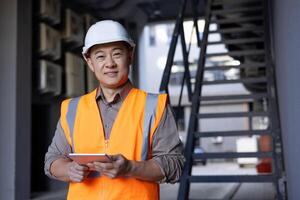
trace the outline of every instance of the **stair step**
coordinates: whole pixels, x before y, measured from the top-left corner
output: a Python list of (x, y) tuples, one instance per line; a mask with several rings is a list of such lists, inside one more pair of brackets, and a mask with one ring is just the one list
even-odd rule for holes
[(254, 182), (272, 182), (276, 181), (276, 176), (274, 175), (218, 175), (220, 176), (214, 175), (209, 175), (205, 176), (203, 175), (200, 175), (196, 176), (189, 176), (188, 178), (189, 182), (195, 182), (193, 183), (199, 182), (197, 183), (206, 182), (249, 182), (247, 183)]
[(248, 22), (259, 21), (263, 21), (263, 16), (255, 16), (251, 17), (243, 17), (235, 18), (219, 19), (214, 19), (210, 20), (210, 23), (215, 23), (220, 25), (221, 24), (241, 23)]
[(260, 63), (252, 63), (236, 65), (231, 65), (215, 66), (207, 66), (203, 69), (206, 71), (221, 70), (227, 70), (233, 68), (239, 69), (244, 68), (259, 68), (266, 67), (266, 63), (262, 62)]
[(222, 14), (235, 13), (244, 12), (242, 13), (254, 11), (259, 11), (263, 9), (261, 6), (254, 6), (252, 7), (243, 7), (231, 9), (224, 9), (212, 10), (211, 13), (215, 15), (221, 14), (222, 16)]
[(244, 83), (262, 83), (267, 82), (267, 81), (266, 77), (261, 77), (257, 78), (246, 78), (234, 80), (221, 80), (209, 81), (205, 81), (201, 83), (204, 85), (208, 85), (223, 84), (227, 84)]
[(252, 157), (259, 158), (268, 158), (272, 157), (273, 153), (271, 152), (215, 152), (213, 153), (194, 153), (193, 155), (193, 159), (214, 159), (231, 158), (248, 158)]
[(263, 32), (264, 30), (265, 29), (261, 26), (252, 26), (250, 27), (246, 27), (232, 28), (218, 29), (220, 30), (209, 31), (210, 34), (221, 33), (235, 33), (240, 32), (255, 31), (255, 32), (259, 31)]
[(249, 117), (264, 116), (268, 116), (268, 112), (231, 112), (227, 113), (204, 113), (196, 114), (198, 118), (202, 119), (207, 118), (222, 118), (239, 117)]
[(265, 54), (265, 50), (241, 50), (239, 51), (231, 51), (224, 53), (216, 53), (206, 54), (206, 57), (210, 57), (225, 56), (238, 56), (255, 55), (260, 55)]
[(223, 39), (219, 41), (217, 41), (207, 42), (207, 45), (225, 44), (242, 44), (255, 43), (264, 42), (264, 39), (262, 38), (246, 38), (242, 39), (233, 39), (223, 40)]
[(210, 96), (204, 96), (200, 97), (200, 100), (203, 101), (212, 101), (229, 100), (243, 100), (254, 99), (258, 99), (267, 98), (268, 96), (268, 94), (266, 93), (254, 93), (256, 94), (242, 95), (230, 95)]
[(254, 2), (261, 3), (261, 1), (257, 0), (224, 0), (220, 1), (220, 0), (218, 1), (213, 1), (212, 4), (214, 6), (222, 5), (227, 4), (237, 4), (246, 3), (250, 3)]
[(238, 131), (225, 131), (207, 132), (195, 132), (194, 135), (197, 138), (202, 137), (200, 138), (207, 137), (216, 137), (220, 136), (224, 137), (237, 136), (244, 136), (261, 135), (270, 135), (271, 133), (271, 131), (269, 130), (240, 130)]

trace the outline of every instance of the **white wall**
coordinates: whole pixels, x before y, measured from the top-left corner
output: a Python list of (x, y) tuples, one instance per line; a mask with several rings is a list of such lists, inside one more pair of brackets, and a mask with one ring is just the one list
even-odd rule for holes
[[(15, 186), (14, 184), (15, 174), (14, 167), (15, 163), (14, 158), (15, 151), (16, 113), (16, 93), (15, 89), (16, 85), (15, 83), (16, 77), (16, 54), (15, 50), (16, 44), (16, 40), (8, 40), (6, 36), (9, 35), (12, 39), (16, 39), (16, 30), (17, 22), (16, 18), (17, 8), (15, 2), (4, 1), (6, 2), (1, 2), (0, 23), (1, 27), (7, 27), (3, 29), (0, 35), (0, 40), (1, 44), (0, 49), (0, 57), (1, 61), (0, 74), (0, 91), (2, 95), (1, 99), (0, 108), (0, 127), (1, 131), (0, 138), (0, 183), (1, 187), (0, 192), (0, 199), (4, 199), (11, 200), (15, 198), (14, 193)], [(10, 174), (8, 178), (6, 174)]]
[(287, 174), (288, 196), (290, 200), (296, 200), (300, 199), (300, 158), (299, 160), (300, 152), (300, 92), (299, 88), (300, 82), (300, 22), (299, 23), (300, 15), (300, 0), (275, 0), (273, 3), (273, 15), (275, 55), (275, 60), (277, 80), (279, 98), (279, 102), (284, 150), (285, 162)]
[[(289, 199), (296, 200), (300, 199), (300, 192), (299, 188), (300, 184), (300, 161), (298, 158), (300, 155), (300, 125), (299, 121), (300, 107), (300, 92), (299, 88), (300, 72), (300, 21), (300, 0), (269, 0), (273, 5), (273, 15), (271, 19), (274, 27), (273, 32), (274, 37), (275, 57), (276, 75), (278, 87), (279, 105), (283, 138), (285, 162), (287, 173), (288, 189)], [(157, 74), (153, 74), (148, 72), (149, 73), (141, 73), (140, 80), (141, 88), (148, 89), (147, 83), (155, 84), (159, 84), (161, 75)], [(140, 62), (140, 67), (143, 67), (152, 61), (145, 60)], [(153, 55), (157, 52), (140, 52), (143, 54)], [(157, 91), (157, 88), (148, 88), (151, 90)], [(149, 82), (145, 81), (149, 78)]]

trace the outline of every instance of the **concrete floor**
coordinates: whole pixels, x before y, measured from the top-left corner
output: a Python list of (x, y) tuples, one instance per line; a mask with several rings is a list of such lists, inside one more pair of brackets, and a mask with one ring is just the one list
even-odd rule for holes
[[(271, 183), (205, 183), (197, 183), (191, 185), (190, 195), (189, 197), (190, 199), (207, 200), (270, 200), (275, 200), (275, 189)], [(246, 175), (256, 174), (255, 168), (251, 167), (245, 168), (241, 168), (235, 163), (209, 163), (205, 166), (200, 165), (193, 167), (192, 174), (197, 175), (211, 175), (224, 174), (239, 175), (243, 174)], [(178, 191), (179, 183), (175, 184), (161, 184), (160, 190), (161, 196), (161, 200), (176, 200)], [(66, 195), (66, 191), (62, 190), (44, 194), (35, 194), (38, 195), (31, 200), (64, 200)]]
[[(191, 185), (190, 195), (189, 197), (190, 199), (213, 200), (224, 200), (228, 199), (237, 200), (275, 200), (275, 189), (272, 183), (195, 183)], [(199, 165), (193, 167), (192, 172), (193, 175), (216, 175), (220, 174), (233, 175), (253, 175), (257, 173), (254, 167), (250, 167), (240, 168), (238, 164), (234, 163), (209, 163), (205, 166)], [(173, 200), (177, 198), (179, 184), (161, 184), (161, 200)]]
[[(226, 183), (218, 184), (211, 183), (207, 184), (195, 184), (191, 186), (190, 199), (205, 200), (264, 200), (275, 200), (275, 191), (273, 185), (270, 183), (265, 183), (257, 185), (254, 183), (245, 184), (235, 183), (230, 183), (224, 184)], [(179, 183), (174, 185), (161, 185), (161, 200), (177, 200), (177, 194)]]

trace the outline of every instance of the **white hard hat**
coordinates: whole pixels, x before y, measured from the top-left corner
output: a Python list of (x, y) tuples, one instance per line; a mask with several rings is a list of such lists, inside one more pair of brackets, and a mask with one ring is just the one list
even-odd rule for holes
[(131, 38), (126, 30), (119, 22), (111, 20), (104, 20), (96, 23), (91, 26), (88, 30), (86, 34), (84, 47), (82, 53), (84, 57), (85, 55), (91, 47), (97, 44), (101, 44), (113, 42), (122, 41), (127, 42), (130, 46), (134, 48), (135, 44)]

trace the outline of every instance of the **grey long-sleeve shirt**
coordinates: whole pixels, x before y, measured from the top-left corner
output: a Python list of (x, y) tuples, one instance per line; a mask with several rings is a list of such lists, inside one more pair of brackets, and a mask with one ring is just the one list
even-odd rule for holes
[[(182, 154), (182, 144), (179, 138), (174, 117), (171, 109), (169, 105), (167, 105), (161, 120), (153, 138), (152, 149), (153, 160), (157, 163), (165, 177), (160, 183), (167, 182), (172, 183), (177, 182), (181, 174), (184, 162), (184, 158)], [(131, 83), (128, 81), (125, 85), (110, 103), (106, 102), (105, 98), (99, 88), (96, 98), (100, 112), (106, 139), (109, 138), (112, 126), (115, 120), (123, 101), (133, 87)], [(49, 147), (45, 157), (45, 164), (44, 169), (46, 174), (51, 178), (55, 178), (50, 172), (51, 163), (60, 158), (67, 158), (68, 153), (71, 153), (71, 148), (66, 138), (59, 120), (52, 142)]]

